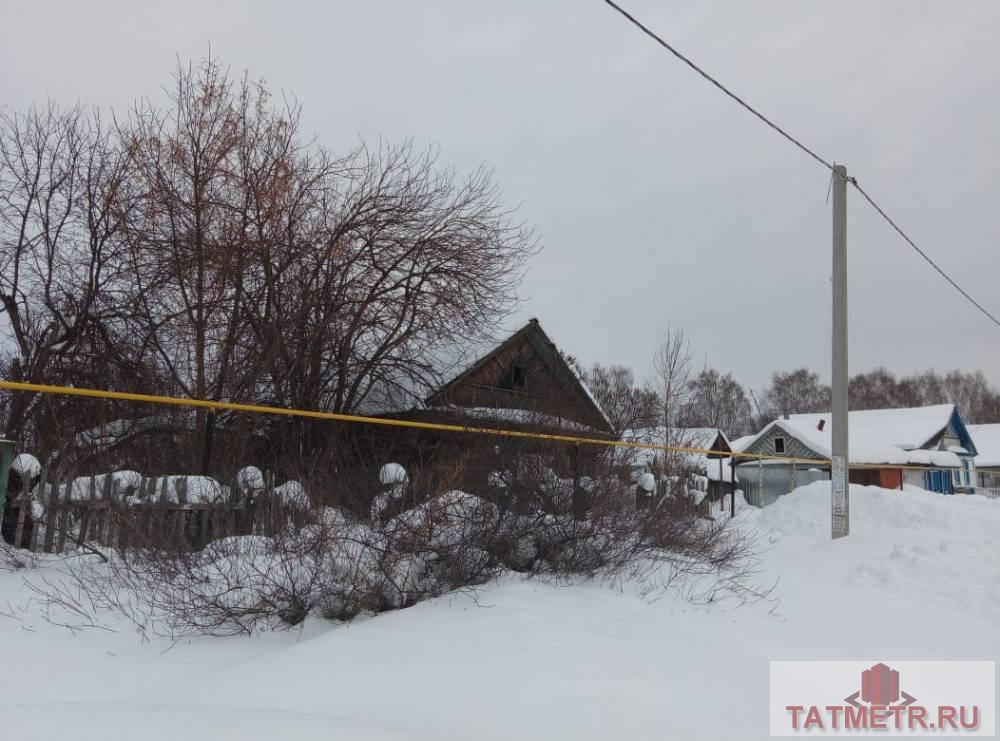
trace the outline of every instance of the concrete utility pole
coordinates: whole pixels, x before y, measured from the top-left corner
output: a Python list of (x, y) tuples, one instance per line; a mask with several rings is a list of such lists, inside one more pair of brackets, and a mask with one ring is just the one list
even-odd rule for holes
[(833, 330), (832, 335), (832, 455), (831, 464), (832, 502), (832, 535), (834, 539), (848, 535), (850, 530), (849, 499), (849, 475), (848, 394), (848, 331), (846, 219), (846, 200), (847, 170), (843, 165), (835, 165), (833, 173), (832, 191), (833, 205), (832, 286)]

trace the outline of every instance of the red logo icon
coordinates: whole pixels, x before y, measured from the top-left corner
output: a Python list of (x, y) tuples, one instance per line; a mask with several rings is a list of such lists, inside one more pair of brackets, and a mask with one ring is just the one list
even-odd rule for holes
[(856, 707), (862, 707), (858, 699), (870, 706), (877, 707), (907, 706), (915, 702), (916, 698), (905, 692), (900, 690), (899, 672), (882, 663), (879, 663), (862, 672), (861, 683), (861, 690), (856, 692), (845, 698), (846, 702)]

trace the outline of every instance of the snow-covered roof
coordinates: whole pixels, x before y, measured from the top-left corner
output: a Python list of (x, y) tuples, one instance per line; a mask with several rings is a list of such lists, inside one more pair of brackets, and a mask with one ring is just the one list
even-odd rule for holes
[[(927, 449), (928, 444), (947, 428), (956, 411), (953, 403), (926, 407), (851, 411), (849, 415), (849, 435), (850, 461), (856, 463), (905, 465), (909, 464), (954, 467), (962, 465), (959, 456), (953, 451)], [(745, 446), (744, 451), (776, 426), (808, 447), (822, 458), (831, 458), (831, 413), (814, 413), (810, 414), (795, 414), (773, 421)]]
[(972, 437), (978, 452), (975, 461), (976, 467), (1000, 467), (1000, 423), (969, 425), (967, 429)]
[[(717, 428), (687, 428), (673, 427), (670, 431), (670, 444), (677, 447), (697, 449), (709, 449), (720, 435), (726, 444), (731, 446), (730, 442), (724, 432)], [(634, 428), (623, 431), (622, 439), (627, 441), (648, 443), (661, 445), (665, 444), (667, 431), (663, 425), (654, 427)]]
[(758, 436), (753, 434), (739, 437), (729, 442), (733, 451), (738, 452), (744, 451), (749, 444)]
[(547, 414), (531, 410), (506, 408), (480, 407), (465, 407), (454, 405), (425, 407), (429, 411), (442, 413), (467, 418), (547, 427), (581, 433), (586, 432), (591, 429), (586, 425), (555, 415)]
[(680, 428), (677, 431), (683, 441), (682, 446), (691, 448), (708, 449), (715, 443), (717, 438), (720, 436), (727, 446), (730, 446), (730, 442), (724, 432), (717, 428)]
[[(705, 450), (711, 449), (719, 436), (729, 446), (728, 439), (723, 431), (716, 428), (671, 428), (669, 444), (674, 447)], [(705, 472), (706, 477), (714, 481), (730, 481), (730, 473), (729, 458), (708, 458), (705, 453), (686, 453), (687, 462), (691, 467)], [(665, 426), (624, 430), (622, 434), (622, 441), (661, 445), (665, 445), (667, 441)], [(662, 451), (655, 449), (637, 448), (633, 449), (632, 462), (635, 466), (645, 467), (652, 463), (655, 456), (662, 455)], [(722, 478), (720, 479), (720, 460), (723, 461), (721, 469)]]

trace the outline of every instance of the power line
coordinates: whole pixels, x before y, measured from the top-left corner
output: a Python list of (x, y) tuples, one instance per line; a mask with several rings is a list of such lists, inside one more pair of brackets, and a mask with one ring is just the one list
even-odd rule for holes
[(686, 64), (717, 88), (787, 140), (831, 171), (833, 170), (833, 165), (761, 113), (739, 96), (734, 93), (679, 51), (612, 0), (603, 0), (610, 6), (626, 18), (660, 45)]
[(996, 325), (1000, 326), (1000, 319), (985, 308), (960, 286), (919, 247), (914, 242), (897, 224), (872, 198), (853, 178), (852, 183), (855, 188), (863, 197), (883, 218), (923, 259), (953, 287), (974, 306)]
[[(603, 0), (606, 4), (615, 10), (643, 32), (738, 104), (799, 149), (832, 172), (833, 165), (786, 131), (720, 82), (665, 40), (612, 0)], [(928, 256), (874, 200), (858, 183), (855, 177), (847, 179), (863, 197), (890, 226), (938, 273), (956, 290), (977, 309), (996, 325), (1000, 327), (1000, 320), (977, 301)]]

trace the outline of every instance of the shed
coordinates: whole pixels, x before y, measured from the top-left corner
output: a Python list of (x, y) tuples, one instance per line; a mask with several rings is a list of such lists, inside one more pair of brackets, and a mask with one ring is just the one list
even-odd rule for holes
[[(667, 444), (678, 449), (703, 452), (680, 452), (672, 457), (673, 467), (684, 469), (685, 474), (704, 477), (710, 501), (716, 501), (733, 491), (732, 446), (724, 431), (717, 428), (671, 428), (668, 435), (667, 428), (661, 426), (626, 430), (622, 436), (624, 441), (661, 445)], [(663, 474), (666, 467), (663, 452), (655, 449), (637, 448), (631, 452), (631, 465), (633, 480), (643, 473)]]

